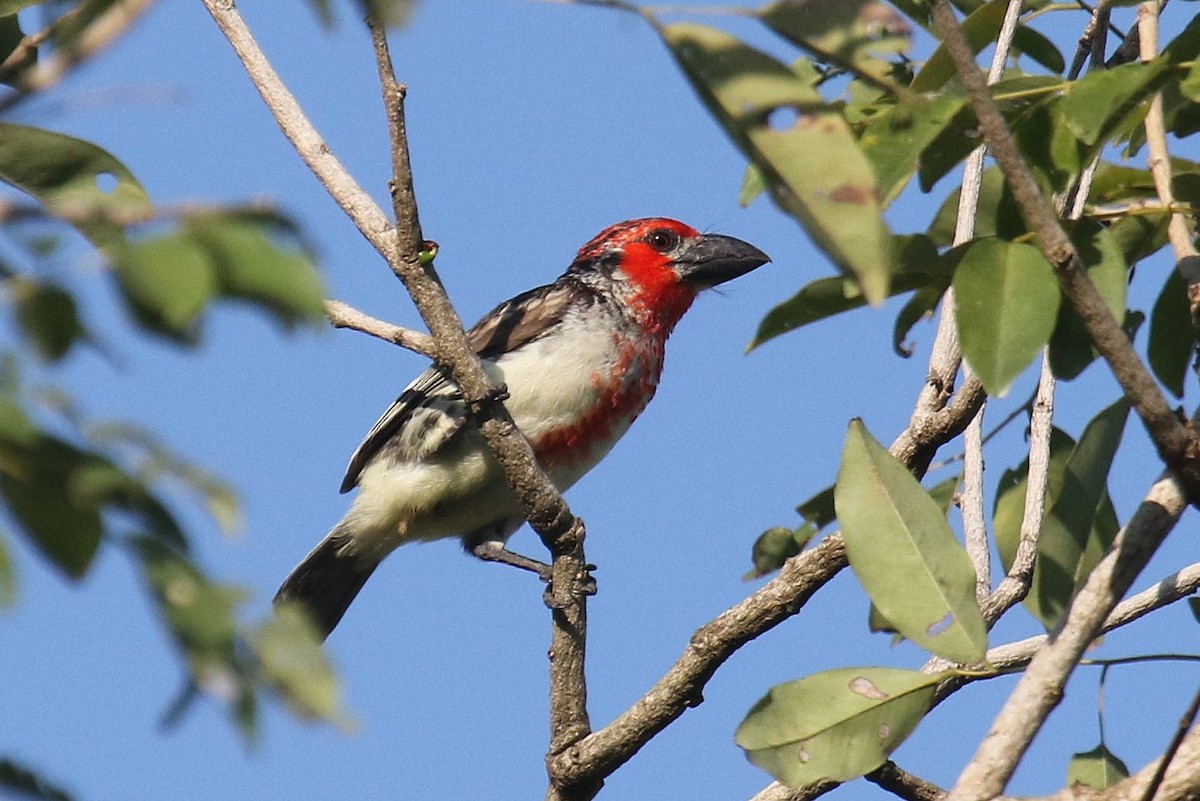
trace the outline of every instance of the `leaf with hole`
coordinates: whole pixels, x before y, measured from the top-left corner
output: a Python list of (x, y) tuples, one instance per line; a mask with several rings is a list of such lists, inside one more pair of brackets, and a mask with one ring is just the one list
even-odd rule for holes
[(50, 214), (68, 221), (100, 248), (119, 246), (123, 240), (125, 226), (146, 220), (152, 215), (152, 207), (147, 194), (129, 170), (110, 153), (86, 141), (38, 128), (0, 122), (0, 179), (36, 198)]
[(811, 87), (783, 63), (721, 31), (705, 26), (684, 23), (661, 26), (660, 33), (699, 96), (749, 159), (760, 168), (776, 203), (802, 225), (816, 244), (841, 270), (857, 279), (868, 302), (878, 304), (887, 296), (892, 267), (892, 245), (883, 217), (874, 173), (843, 118)]
[(948, 675), (875, 667), (852, 667), (826, 671), (774, 687), (751, 709), (736, 731), (735, 742), (743, 749), (748, 760), (790, 787), (805, 786), (824, 779), (845, 782), (877, 768), (915, 729), (932, 704), (935, 688)]
[(860, 420), (852, 420), (845, 443), (835, 491), (835, 505), (851, 568), (874, 604), (902, 635), (933, 653), (958, 663), (982, 661), (987, 647), (987, 634), (975, 595), (975, 572), (968, 556), (955, 537), (940, 506), (905, 467), (871, 436)]

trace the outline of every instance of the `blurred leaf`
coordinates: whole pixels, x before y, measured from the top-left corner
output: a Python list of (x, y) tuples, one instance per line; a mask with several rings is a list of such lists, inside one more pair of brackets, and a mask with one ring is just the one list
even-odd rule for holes
[(1113, 754), (1102, 743), (1090, 751), (1073, 754), (1068, 765), (1067, 774), (1067, 786), (1083, 785), (1098, 789), (1106, 789), (1129, 777), (1129, 772), (1125, 763)]
[(29, 339), (38, 355), (48, 361), (56, 361), (64, 356), (76, 342), (87, 338), (87, 333), (80, 320), (73, 296), (63, 288), (52, 283), (42, 283), (24, 279), (15, 279), (9, 282), (9, 289), (16, 306), (16, 319), (24, 335)]
[(875, 667), (852, 667), (826, 671), (774, 687), (753, 706), (735, 733), (735, 741), (746, 753), (747, 759), (790, 787), (800, 787), (825, 779), (843, 782), (860, 776), (878, 767), (908, 737), (929, 710), (936, 687), (948, 675)]
[[(830, 277), (817, 280), (803, 287), (796, 295), (773, 308), (762, 321), (747, 350), (752, 349), (782, 334), (840, 313), (864, 306), (868, 303), (856, 281), (842, 277)], [(928, 285), (947, 287), (949, 274), (930, 240), (922, 235), (902, 236), (892, 236), (893, 249), (899, 268), (889, 288), (889, 294), (893, 295)]]
[(873, 172), (842, 117), (813, 89), (782, 63), (717, 29), (683, 23), (661, 26), (660, 33), (701, 98), (748, 157), (761, 169), (777, 204), (802, 224), (813, 240), (842, 270), (856, 277), (868, 302), (878, 304), (887, 296), (891, 270), (891, 242), (883, 217)]
[(126, 246), (120, 250), (115, 266), (115, 273), (126, 301), (140, 324), (148, 331), (184, 343), (194, 342), (198, 334), (199, 318), (207, 303), (217, 290), (217, 275), (210, 256), (202, 246), (190, 237), (170, 235), (146, 239)]
[(965, 96), (937, 95), (930, 97), (917, 95), (896, 104), (874, 118), (860, 137), (860, 146), (875, 170), (883, 205), (888, 205), (903, 189), (918, 167), (921, 156), (958, 116), (966, 104)]
[(0, 179), (33, 196), (53, 215), (70, 222), (99, 248), (118, 246), (124, 240), (124, 226), (148, 219), (153, 211), (147, 194), (127, 168), (108, 152), (88, 142), (42, 129), (0, 122)]
[(954, 276), (956, 315), (964, 357), (990, 394), (1001, 397), (1047, 343), (1054, 328), (1060, 297), (1059, 287), (1052, 269), (1039, 250), (1031, 245), (1009, 243), (998, 239), (982, 239), (971, 242), (963, 255)]
[(249, 643), (262, 665), (268, 681), (280, 689), (283, 699), (296, 711), (303, 716), (335, 719), (341, 714), (338, 682), (331, 666), (321, 649), (321, 640), (305, 613), (298, 607), (282, 606), (249, 636)]
[(268, 237), (260, 226), (242, 219), (207, 218), (189, 223), (190, 235), (208, 251), (210, 262), (214, 266), (221, 293), (225, 296), (249, 300), (270, 311), (285, 325), (323, 319), (324, 290), (316, 269), (308, 259), (295, 251), (283, 249)]
[(1183, 398), (1185, 380), (1195, 352), (1196, 338), (1189, 307), (1186, 283), (1177, 270), (1170, 270), (1151, 313), (1148, 352), (1148, 361), (1158, 379), (1178, 398)]
[(809, 522), (816, 526), (818, 530), (823, 528), (833, 522), (836, 518), (836, 513), (834, 505), (834, 486), (830, 486), (823, 489), (798, 506), (797, 511), (805, 521)]
[(1062, 102), (1062, 112), (1067, 125), (1080, 141), (1092, 145), (1106, 141), (1112, 136), (1119, 135), (1141, 120), (1151, 96), (1170, 75), (1161, 59), (1149, 62), (1133, 62), (1108, 69), (1092, 71), (1070, 85)]
[(16, 594), (16, 579), (14, 567), (8, 552), (7, 545), (3, 537), (0, 537), (0, 610), (11, 608), (15, 602)]
[(929, 651), (956, 662), (969, 663), (981, 660), (986, 652), (987, 634), (975, 596), (975, 572), (968, 556), (956, 539), (941, 508), (909, 472), (868, 433), (859, 419), (851, 421), (835, 489), (835, 505), (850, 565), (880, 613), (903, 635)]
[(741, 188), (739, 192), (738, 201), (743, 208), (749, 206), (753, 200), (767, 189), (766, 181), (760, 169), (752, 163), (746, 167)]
[[(880, 55), (906, 52), (911, 44), (911, 29), (907, 22), (886, 4), (875, 0), (778, 0), (759, 11), (759, 18), (771, 29), (790, 42), (814, 55), (817, 59), (869, 78), (875, 82), (892, 85), (888, 77), (892, 67)], [(892, 86), (894, 92), (900, 88)]]
[(1188, 601), (1188, 605), (1194, 619), (1198, 622), (1200, 622), (1200, 598), (1191, 597), (1187, 599)]
[[(1002, 25), (1008, 0), (991, 0), (969, 14), (961, 23), (963, 32), (972, 50), (976, 54), (995, 41)], [(1061, 73), (1065, 67), (1063, 58), (1051, 41), (1032, 29), (1020, 25), (1014, 33), (1014, 51), (1024, 52), (1051, 72)], [(939, 89), (956, 76), (955, 68), (944, 45), (939, 45), (918, 73), (911, 86), (916, 92), (932, 92)]]
[[(1063, 220), (1063, 225), (1075, 246), (1089, 277), (1095, 285), (1109, 310), (1118, 321), (1125, 318), (1126, 294), (1128, 282), (1128, 270), (1119, 244), (1109, 231), (1091, 220), (1069, 221)], [(1054, 331), (1049, 342), (1050, 365), (1056, 378), (1070, 380), (1078, 376), (1097, 356), (1083, 320), (1070, 302), (1065, 302), (1060, 305)]]
[(795, 530), (781, 526), (772, 527), (758, 537), (753, 545), (751, 557), (753, 568), (741, 578), (745, 580), (756, 579), (780, 569), (785, 561), (800, 552), (803, 548), (817, 533), (818, 529), (810, 522), (805, 522)]
[(0, 29), (0, 63), (6, 61), (14, 52), (24, 38), (24, 34), (21, 29), (18, 16), (13, 11), (5, 11), (3, 7), (6, 3), (0, 3)]
[(928, 489), (928, 493), (944, 514), (948, 516), (950, 508), (953, 504), (957, 493), (958, 487), (962, 480), (961, 476), (955, 475), (936, 484)]
[(65, 442), (40, 434), (31, 447), (8, 441), (0, 445), (4, 452), (0, 460), (0, 492), (22, 531), (49, 560), (73, 579), (81, 579), (90, 565), (101, 540), (102, 526), (99, 503), (89, 494), (87, 484), (94, 472), (109, 468), (99, 458), (82, 452)]
[(71, 801), (71, 796), (64, 790), (56, 786), (32, 770), (10, 759), (0, 759), (0, 791), (3, 795), (35, 801)]

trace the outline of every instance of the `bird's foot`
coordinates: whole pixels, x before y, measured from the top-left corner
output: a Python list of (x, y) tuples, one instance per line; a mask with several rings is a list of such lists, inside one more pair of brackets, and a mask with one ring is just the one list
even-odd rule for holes
[[(561, 608), (566, 603), (558, 598), (552, 582), (553, 569), (551, 565), (509, 550), (501, 543), (494, 541), (487, 541), (471, 547), (471, 553), (481, 560), (505, 564), (534, 573), (546, 584), (544, 599), (549, 608)], [(595, 595), (597, 591), (596, 579), (590, 574), (597, 568), (592, 564), (585, 564), (580, 572), (575, 576), (570, 592), (572, 598)]]

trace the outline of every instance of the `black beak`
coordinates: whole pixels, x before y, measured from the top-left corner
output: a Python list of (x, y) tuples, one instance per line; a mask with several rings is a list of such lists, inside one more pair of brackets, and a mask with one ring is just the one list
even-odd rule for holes
[(675, 268), (681, 279), (699, 289), (709, 288), (741, 276), (770, 261), (767, 255), (749, 243), (732, 237), (720, 235), (707, 235), (687, 245), (675, 259)]

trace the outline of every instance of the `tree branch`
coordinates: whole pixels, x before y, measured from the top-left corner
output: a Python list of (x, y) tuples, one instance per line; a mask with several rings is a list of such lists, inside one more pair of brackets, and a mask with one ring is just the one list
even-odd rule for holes
[(1179, 482), (1168, 472), (1155, 483), (1125, 528), (1118, 534), (1112, 549), (1090, 574), (1086, 583), (1073, 600), (1060, 631), (1037, 652), (948, 796), (948, 801), (983, 801), (999, 795), (1046, 718), (1062, 698), (1065, 683), (1087, 647), (1100, 632), (1117, 602), (1178, 520), (1186, 505), (1186, 497)]
[(1007, 182), (1027, 224), (1035, 234), (1039, 247), (1057, 273), (1062, 291), (1077, 310), (1097, 350), (1101, 353), (1150, 435), (1164, 463), (1179, 474), (1191, 498), (1200, 500), (1200, 447), (1190, 427), (1178, 419), (1121, 328), (1087, 274), (1072, 243), (1066, 235), (1051, 204), (1042, 195), (1034, 177), (1020, 155), (1000, 111), (990, 95), (948, 0), (934, 0), (932, 6), (934, 26), (956, 66), (986, 141)]
[(434, 354), (433, 340), (428, 335), (392, 324), (370, 316), (343, 302), (331, 299), (324, 302), (325, 313), (334, 327), (356, 330), (431, 358)]
[(584, 529), (536, 462), (533, 452), (502, 403), (502, 389), (494, 388), (467, 342), (461, 321), (449, 302), (432, 265), (431, 248), (422, 240), (413, 190), (404, 119), (405, 88), (396, 81), (382, 26), (371, 26), (392, 145), (393, 177), (390, 187), (397, 224), (393, 224), (331, 152), (264, 55), (231, 0), (203, 0), (206, 7), (234, 49), (282, 131), (324, 187), (403, 282), (431, 334), (435, 359), (446, 367), (460, 389), (481, 432), (502, 467), (528, 521), (553, 555), (552, 599), (554, 626), (551, 665), (553, 749), (588, 732), (583, 682), (584, 597), (577, 584), (586, 574), (583, 550)]
[[(1157, 193), (1164, 209), (1171, 209), (1174, 203), (1170, 157), (1167, 145), (1161, 90), (1153, 95), (1144, 123), (1148, 153), (1148, 168), (1153, 178)], [(1194, 327), (1200, 327), (1200, 255), (1195, 246), (1186, 215), (1176, 212), (1170, 215), (1167, 231), (1176, 262), (1176, 270), (1186, 282), (1189, 306)], [(1143, 61), (1151, 61), (1158, 53), (1158, 0), (1149, 0), (1138, 7), (1138, 28), (1140, 55)]]

